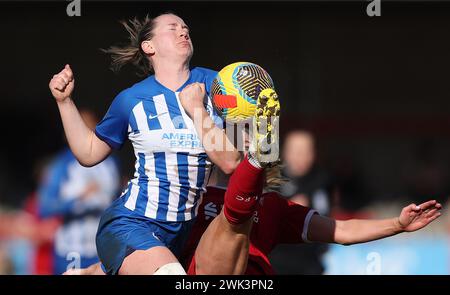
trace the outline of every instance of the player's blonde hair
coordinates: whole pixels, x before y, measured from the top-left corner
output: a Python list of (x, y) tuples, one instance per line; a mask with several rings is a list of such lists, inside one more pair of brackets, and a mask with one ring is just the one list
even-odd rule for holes
[[(142, 42), (147, 41), (152, 39), (154, 35), (153, 31), (156, 25), (155, 18), (150, 18), (147, 14), (144, 19), (141, 20), (136, 17), (127, 21), (120, 21), (129, 34), (129, 44), (122, 46), (112, 46), (107, 49), (100, 49), (104, 52), (111, 55), (112, 61), (110, 67), (112, 71), (117, 72), (125, 65), (129, 63), (137, 67), (139, 76), (147, 76), (153, 72), (153, 68), (150, 60), (141, 47)], [(159, 15), (158, 16), (169, 14), (177, 15), (171, 12), (166, 12)]]
[(288, 182), (288, 179), (282, 175), (282, 173), (283, 165), (279, 163), (271, 167), (267, 167), (264, 172), (265, 174), (265, 181), (264, 188), (267, 190), (273, 190), (277, 191), (281, 185), (282, 185)]

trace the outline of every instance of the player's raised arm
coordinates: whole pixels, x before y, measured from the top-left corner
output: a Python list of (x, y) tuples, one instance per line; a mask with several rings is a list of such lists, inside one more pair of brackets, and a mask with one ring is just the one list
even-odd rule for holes
[(440, 211), (443, 206), (435, 200), (430, 200), (418, 206), (414, 204), (409, 205), (402, 210), (400, 216), (394, 218), (378, 220), (359, 220), (355, 219), (343, 221), (336, 220), (318, 215), (313, 216), (310, 223), (308, 233), (308, 240), (312, 241), (332, 243), (336, 243), (344, 245), (348, 245), (367, 242), (392, 236), (402, 232), (411, 232), (416, 231), (426, 226), (441, 215)]
[(193, 84), (186, 86), (179, 94), (180, 101), (188, 116), (193, 120), (195, 128), (199, 136), (207, 154), (213, 163), (217, 165), (224, 173), (231, 174), (235, 169), (239, 163), (240, 155), (237, 150), (227, 137), (224, 131), (216, 126), (211, 118), (208, 114), (203, 104), (203, 100), (206, 94), (205, 85), (201, 83), (193, 83)]
[(107, 157), (111, 151), (111, 148), (104, 142), (97, 137), (93, 131), (87, 127), (72, 99), (72, 94), (75, 83), (74, 75), (69, 65), (66, 65), (62, 71), (54, 75), (49, 84), (49, 88), (57, 103), (60, 113), (66, 137), (72, 151), (79, 162), (84, 166), (93, 166)]

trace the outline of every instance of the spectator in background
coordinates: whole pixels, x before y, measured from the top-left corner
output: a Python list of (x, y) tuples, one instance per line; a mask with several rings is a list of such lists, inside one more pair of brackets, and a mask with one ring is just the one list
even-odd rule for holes
[(437, 140), (426, 139), (422, 139), (412, 151), (412, 159), (406, 163), (403, 169), (403, 178), (406, 185), (406, 194), (411, 199), (418, 201), (425, 200), (428, 196), (432, 196), (441, 202), (445, 202), (450, 192), (448, 160), (449, 160), (447, 149), (442, 147)]
[[(313, 135), (309, 132), (301, 130), (289, 132), (286, 138), (283, 151), (283, 155), (285, 167), (284, 174), (290, 180), (280, 188), (281, 195), (303, 206), (312, 208), (318, 211), (321, 215), (325, 216), (330, 215), (332, 186), (329, 176), (314, 165), (316, 156), (315, 147), (315, 141)], [(320, 259), (329, 247), (324, 244), (314, 244), (292, 245), (283, 244), (276, 247), (271, 254), (270, 259), (277, 274), (322, 274), (325, 269)], [(297, 262), (302, 260), (302, 264)]]
[[(61, 274), (69, 268), (86, 267), (98, 261), (95, 239), (100, 217), (104, 210), (110, 205), (120, 188), (120, 175), (117, 163), (111, 156), (96, 166), (88, 168), (81, 166), (68, 147), (57, 155), (50, 165), (38, 192), (39, 198), (38, 205), (40, 218), (60, 217), (62, 223), (56, 232), (54, 243), (54, 274)], [(88, 127), (94, 129), (98, 120), (92, 112), (84, 110), (80, 112), (82, 118)]]
[[(8, 266), (9, 274), (21, 274), (48, 275), (53, 273), (52, 252), (54, 234), (60, 223), (59, 218), (48, 218), (44, 220), (40, 219), (38, 213), (38, 201), (37, 192), (33, 191), (27, 197), (21, 208), (9, 210), (6, 212), (0, 212), (0, 241), (3, 241), (4, 258)], [(37, 184), (40, 183), (48, 163), (48, 159), (39, 159), (35, 166), (33, 176)], [(0, 257), (0, 273), (4, 272), (2, 259)]]
[(14, 274), (14, 270), (12, 264), (12, 263), (8, 254), (8, 252), (5, 246), (1, 243), (0, 244), (0, 275), (9, 275)]
[[(39, 197), (36, 189), (27, 196), (22, 207), (22, 214), (24, 213), (28, 216), (26, 226), (29, 230), (30, 235), (24, 235), (34, 246), (32, 257), (29, 263), (28, 273), (35, 275), (50, 275), (54, 273), (53, 268), (53, 249), (55, 232), (61, 226), (61, 221), (59, 217), (55, 217), (42, 219), (39, 214)], [(35, 164), (33, 176), (36, 185), (42, 183), (45, 175), (50, 163), (51, 159), (47, 157), (45, 158), (40, 158)], [(25, 227), (24, 218), (18, 223), (18, 226)]]

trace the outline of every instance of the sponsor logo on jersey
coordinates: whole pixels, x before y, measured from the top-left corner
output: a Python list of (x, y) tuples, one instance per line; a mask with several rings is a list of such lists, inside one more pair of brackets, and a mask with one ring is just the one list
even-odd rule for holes
[(212, 202), (208, 202), (204, 207), (205, 220), (210, 220), (208, 219), (215, 218), (218, 214), (218, 210), (217, 205)]
[(250, 202), (253, 197), (255, 199), (258, 200), (258, 196), (248, 197), (244, 197), (237, 195), (236, 198), (236, 200), (240, 201), (249, 202)]
[(198, 148), (202, 147), (200, 140), (197, 135), (193, 133), (171, 132), (166, 132), (168, 133), (163, 133), (162, 138), (162, 140), (168, 140), (169, 142), (169, 146), (172, 148)]
[(155, 119), (163, 115), (169, 113), (167, 112), (162, 112), (162, 113), (154, 115), (151, 114), (148, 116), (150, 120)]

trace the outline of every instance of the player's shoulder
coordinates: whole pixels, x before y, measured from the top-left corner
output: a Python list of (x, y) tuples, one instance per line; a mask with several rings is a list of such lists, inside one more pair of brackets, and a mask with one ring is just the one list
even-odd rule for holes
[(259, 202), (260, 206), (259, 207), (259, 211), (264, 212), (268, 211), (273, 213), (276, 214), (273, 212), (282, 212), (284, 208), (285, 207), (286, 207), (285, 201), (278, 193), (274, 192), (264, 192), (261, 196)]
[(157, 88), (158, 84), (156, 83), (154, 75), (151, 75), (140, 81), (135, 83), (130, 87), (123, 90), (119, 93), (118, 97), (135, 98), (140, 99), (145, 98), (150, 95), (151, 90)]
[(113, 107), (119, 108), (122, 110), (129, 110), (142, 100), (149, 97), (152, 93), (148, 89), (154, 89), (156, 86), (154, 82), (154, 76), (152, 75), (134, 84), (130, 87), (124, 89), (117, 94), (112, 103)]
[(215, 77), (216, 76), (218, 72), (215, 70), (203, 67), (193, 67), (195, 68), (191, 69), (192, 74), (202, 75), (211, 77)]
[(288, 199), (284, 197), (279, 193), (277, 192), (271, 191), (269, 192), (263, 193), (262, 198), (263, 196), (264, 201), (267, 205), (274, 206), (284, 207), (288, 207), (292, 206), (300, 208), (311, 209), (291, 201)]
[(202, 67), (196, 67), (192, 69), (191, 70), (191, 77), (192, 81), (204, 83), (206, 87), (207, 92), (209, 92), (211, 84), (217, 75), (217, 71)]
[(134, 99), (133, 92), (131, 89), (131, 87), (129, 88), (127, 88), (118, 93), (112, 102), (112, 106), (114, 107), (123, 108), (131, 105)]
[(274, 191), (267, 191), (269, 192), (264, 192), (261, 197), (272, 202), (283, 203), (287, 202), (285, 201), (287, 200), (278, 193)]

